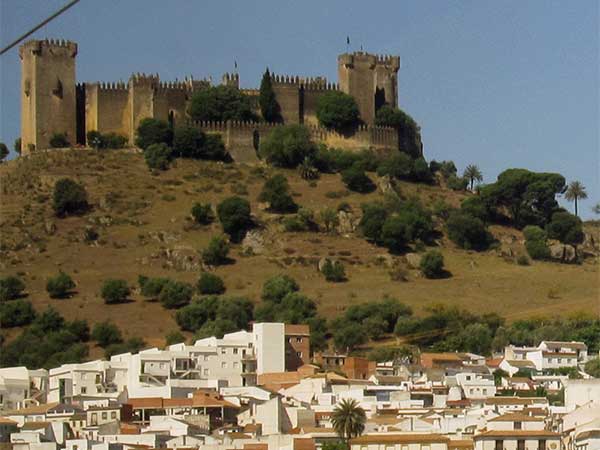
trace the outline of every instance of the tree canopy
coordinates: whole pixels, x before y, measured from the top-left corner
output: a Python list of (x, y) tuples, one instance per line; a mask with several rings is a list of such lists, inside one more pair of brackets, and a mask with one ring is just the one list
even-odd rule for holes
[(230, 120), (245, 121), (257, 121), (256, 115), (253, 111), (250, 98), (238, 89), (232, 86), (220, 85), (219, 86), (209, 87), (199, 90), (192, 95), (188, 112), (190, 116), (193, 120), (211, 121), (226, 121)]

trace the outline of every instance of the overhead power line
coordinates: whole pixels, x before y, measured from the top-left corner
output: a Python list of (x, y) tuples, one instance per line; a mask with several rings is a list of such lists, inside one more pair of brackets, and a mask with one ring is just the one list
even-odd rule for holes
[(70, 8), (81, 0), (72, 0), (56, 12), (44, 20), (32, 29), (21, 36), (0, 51), (0, 55), (2, 55), (15, 46), (23, 40), (38, 30), (51, 21)]

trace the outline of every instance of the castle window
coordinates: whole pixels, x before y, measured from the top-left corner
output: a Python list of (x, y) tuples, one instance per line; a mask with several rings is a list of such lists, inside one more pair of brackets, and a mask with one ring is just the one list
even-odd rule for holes
[(53, 95), (54, 95), (57, 97), (62, 99), (63, 97), (63, 86), (61, 81), (57, 77), (57, 79), (56, 83), (52, 91)]

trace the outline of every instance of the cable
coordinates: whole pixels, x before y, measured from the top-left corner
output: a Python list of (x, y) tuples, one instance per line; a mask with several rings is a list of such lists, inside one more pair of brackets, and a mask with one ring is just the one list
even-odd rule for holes
[(73, 6), (81, 0), (73, 0), (52, 15), (46, 19), (29, 31), (18, 38), (13, 42), (4, 48), (0, 52), (0, 56), (15, 46), (20, 42), (41, 28), (55, 18)]

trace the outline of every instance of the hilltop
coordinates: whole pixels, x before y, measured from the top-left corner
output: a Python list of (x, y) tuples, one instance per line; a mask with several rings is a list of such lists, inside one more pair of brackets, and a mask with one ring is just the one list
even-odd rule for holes
[[(366, 195), (347, 191), (338, 174), (324, 174), (314, 183), (302, 179), (296, 171), (268, 167), (178, 159), (168, 171), (155, 175), (148, 170), (141, 153), (131, 150), (97, 151), (80, 149), (39, 152), (2, 165), (1, 237), (2, 273), (21, 276), (26, 285), (27, 297), (38, 311), (52, 304), (66, 319), (87, 319), (90, 324), (110, 318), (123, 330), (125, 336), (143, 336), (149, 344), (162, 344), (165, 334), (178, 329), (172, 312), (142, 298), (136, 290), (127, 304), (105, 305), (99, 294), (103, 280), (120, 277), (136, 288), (138, 275), (161, 276), (195, 283), (203, 267), (198, 253), (221, 229), (218, 222), (201, 228), (190, 220), (190, 209), (195, 202), (217, 203), (228, 196), (239, 195), (249, 199), (258, 228), (249, 244), (234, 244), (231, 253), (234, 263), (213, 269), (225, 281), (228, 295), (245, 296), (258, 303), (263, 282), (274, 274), (287, 273), (298, 281), (303, 293), (315, 300), (323, 317), (338, 317), (347, 306), (388, 296), (397, 298), (418, 312), (438, 302), (479, 313), (495, 311), (509, 320), (583, 310), (598, 310), (598, 268), (589, 257), (580, 266), (534, 261), (528, 267), (516, 264), (516, 257), (525, 253), (522, 234), (513, 228), (495, 225), (490, 228), (500, 245), (481, 253), (459, 249), (444, 235), (437, 241), (452, 277), (435, 280), (425, 279), (405, 261), (405, 256), (390, 256), (386, 249), (370, 244), (349, 228), (360, 219), (361, 203), (383, 197), (380, 188)], [(341, 233), (308, 232), (290, 233), (283, 231), (282, 216), (269, 213), (257, 198), (267, 175), (280, 171), (288, 178), (296, 203), (316, 211), (348, 202), (352, 211)], [(60, 219), (53, 216), (51, 203), (54, 181), (69, 176), (85, 185), (93, 208), (83, 216)], [(398, 186), (401, 197), (417, 196), (429, 207), (439, 198), (456, 207), (469, 193), (453, 191), (442, 187), (399, 181)], [(61, 270), (71, 275), (77, 284), (75, 295), (65, 300), (50, 300), (45, 288), (47, 278)], [(322, 257), (338, 258), (345, 264), (348, 282), (328, 283), (316, 268)], [(393, 281), (390, 276), (390, 267), (395, 260), (408, 281)], [(99, 233), (96, 242), (85, 238), (88, 229)], [(380, 179), (371, 172), (370, 177), (380, 186)], [(590, 229), (598, 242), (598, 227)]]

